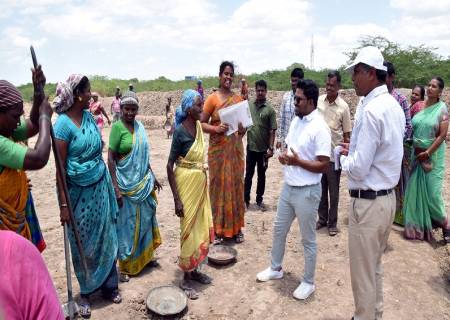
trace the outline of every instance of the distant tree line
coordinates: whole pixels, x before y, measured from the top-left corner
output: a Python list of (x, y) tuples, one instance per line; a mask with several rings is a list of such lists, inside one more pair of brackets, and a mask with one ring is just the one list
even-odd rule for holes
[[(402, 88), (410, 88), (417, 84), (427, 84), (432, 77), (437, 75), (443, 78), (447, 86), (450, 85), (450, 57), (443, 57), (434, 52), (438, 49), (423, 45), (417, 46), (402, 46), (383, 37), (364, 36), (360, 39), (357, 47), (345, 53), (349, 58), (348, 62), (352, 61), (361, 47), (372, 45), (381, 49), (386, 60), (392, 62), (396, 69), (396, 86)], [(147, 91), (169, 91), (183, 89), (196, 88), (196, 80), (187, 80), (173, 81), (162, 76), (152, 80), (140, 81), (136, 78), (126, 80), (122, 79), (112, 79), (105, 76), (89, 76), (92, 90), (103, 96), (113, 96), (117, 86), (123, 91), (127, 90), (129, 83), (133, 83), (136, 92)], [(272, 70), (247, 75), (239, 74), (235, 75), (235, 85), (238, 86), (240, 79), (245, 78), (250, 85), (260, 79), (267, 80), (269, 90), (288, 90), (290, 86), (289, 80), (291, 70), (295, 67), (300, 67), (304, 69), (306, 78), (316, 81), (320, 86), (324, 86), (328, 69), (318, 70), (312, 70), (299, 63), (295, 63), (282, 70)], [(218, 86), (217, 76), (199, 76), (203, 83), (204, 88), (213, 88)], [(341, 72), (343, 88), (352, 88), (351, 77), (345, 70), (345, 65), (338, 68)], [(26, 100), (31, 101), (33, 94), (33, 88), (31, 83), (18, 87)], [(56, 84), (46, 84), (46, 94), (53, 96), (55, 92)]]

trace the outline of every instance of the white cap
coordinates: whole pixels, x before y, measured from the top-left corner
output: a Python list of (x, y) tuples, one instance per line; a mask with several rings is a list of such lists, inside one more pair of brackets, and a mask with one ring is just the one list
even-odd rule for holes
[(387, 71), (387, 67), (383, 65), (384, 60), (383, 56), (381, 52), (377, 47), (371, 46), (366, 46), (360, 50), (352, 64), (351, 64), (345, 69), (352, 73), (354, 68), (357, 64), (362, 63), (372, 67), (379, 70)]

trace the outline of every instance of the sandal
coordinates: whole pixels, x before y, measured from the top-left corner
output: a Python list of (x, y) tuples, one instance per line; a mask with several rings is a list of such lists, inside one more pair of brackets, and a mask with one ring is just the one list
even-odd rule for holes
[(244, 242), (244, 233), (243, 235), (242, 231), (238, 231), (240, 232), (235, 236), (235, 241), (238, 245), (239, 244)]
[(212, 282), (212, 278), (203, 273), (200, 272), (196, 270), (195, 270), (190, 273), (190, 279), (200, 283), (203, 284), (209, 284)]
[(322, 228), (327, 226), (327, 224), (325, 223), (323, 223), (319, 221), (317, 221), (316, 224), (316, 230), (318, 230), (322, 229)]
[(195, 300), (199, 298), (199, 295), (197, 291), (191, 287), (189, 287), (183, 280), (180, 284), (180, 287), (185, 293), (190, 300)]
[(119, 277), (119, 281), (122, 282), (129, 282), (130, 280), (130, 279), (129, 275), (122, 273), (120, 273)]
[(108, 295), (103, 295), (103, 296), (105, 299), (110, 301), (116, 304), (120, 304), (122, 302), (122, 298), (118, 290), (115, 290), (114, 292)]
[(86, 299), (82, 298), (81, 302), (79, 304), (79, 312), (78, 310), (79, 315), (83, 318), (88, 319), (91, 317), (91, 313), (90, 302)]
[(443, 235), (443, 239), (446, 244), (449, 244), (450, 242), (450, 229), (444, 229), (443, 227), (442, 231)]
[(333, 236), (337, 235), (339, 231), (338, 230), (336, 227), (329, 227), (328, 230), (329, 236)]

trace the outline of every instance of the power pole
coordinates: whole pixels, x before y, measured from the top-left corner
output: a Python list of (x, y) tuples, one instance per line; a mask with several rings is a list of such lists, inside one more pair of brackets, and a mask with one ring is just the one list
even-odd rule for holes
[(310, 69), (313, 70), (314, 70), (314, 35), (312, 35), (311, 39), (311, 43), (310, 60)]

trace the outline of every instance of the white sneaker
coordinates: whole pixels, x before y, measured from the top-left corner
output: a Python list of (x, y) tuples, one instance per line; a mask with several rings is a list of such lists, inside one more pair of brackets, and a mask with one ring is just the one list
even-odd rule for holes
[(293, 293), (294, 298), (301, 300), (304, 300), (308, 298), (315, 290), (315, 285), (306, 283), (307, 282), (301, 282), (301, 283)]
[(258, 273), (257, 276), (256, 275), (258, 281), (265, 282), (271, 280), (281, 279), (283, 276), (283, 271), (282, 269), (279, 271), (274, 270), (270, 267), (269, 267), (263, 271)]

